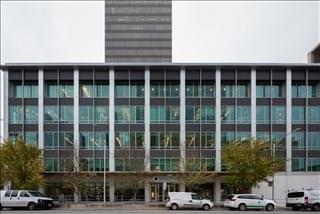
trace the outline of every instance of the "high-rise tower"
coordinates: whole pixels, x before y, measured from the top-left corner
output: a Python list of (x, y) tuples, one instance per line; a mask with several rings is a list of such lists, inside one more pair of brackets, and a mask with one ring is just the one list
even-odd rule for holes
[(172, 20), (171, 18), (172, 4), (171, 0), (130, 0), (114, 1), (106, 0), (105, 7), (105, 62), (171, 62), (172, 54)]

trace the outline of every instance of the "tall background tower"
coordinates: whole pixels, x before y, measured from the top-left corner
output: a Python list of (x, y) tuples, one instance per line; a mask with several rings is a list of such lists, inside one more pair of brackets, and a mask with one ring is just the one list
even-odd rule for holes
[(105, 62), (172, 62), (172, 1), (160, 0), (157, 1), (153, 0), (130, 0), (116, 1), (106, 0), (105, 7)]

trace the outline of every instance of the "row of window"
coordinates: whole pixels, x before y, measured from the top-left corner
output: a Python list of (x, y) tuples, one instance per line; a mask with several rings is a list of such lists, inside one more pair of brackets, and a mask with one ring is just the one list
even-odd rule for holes
[(303, 172), (308, 171), (320, 171), (320, 158), (308, 158), (307, 162), (305, 158), (293, 158), (292, 161), (292, 171), (299, 171)]
[[(186, 132), (186, 149), (215, 149), (215, 132)], [(108, 132), (97, 131), (95, 132), (80, 132), (80, 149), (104, 149), (109, 147), (109, 136)], [(45, 149), (74, 148), (74, 136), (73, 132), (44, 132), (44, 145)], [(150, 139), (151, 149), (178, 149), (180, 144), (179, 140), (180, 137), (178, 132), (151, 132)], [(144, 148), (144, 132), (115, 132), (115, 147), (120, 149), (125, 148), (136, 149), (140, 149)], [(300, 131), (292, 133), (292, 149), (320, 149), (320, 132), (302, 132)], [(286, 136), (285, 132), (272, 132), (272, 137), (270, 132), (265, 132), (257, 131), (257, 139), (267, 142), (273, 141), (277, 149), (284, 149)], [(221, 132), (221, 144), (231, 143), (237, 140), (244, 141), (250, 140), (251, 136), (251, 132)], [(38, 143), (38, 132), (25, 132), (23, 137), (27, 143), (37, 145)], [(9, 136), (13, 140), (15, 140), (22, 136), (20, 132), (10, 132)]]
[[(286, 106), (256, 106), (256, 122), (259, 124), (269, 124), (270, 120), (274, 124), (284, 124), (286, 120)], [(108, 106), (81, 106), (79, 108), (79, 120), (81, 124), (90, 124), (94, 123), (103, 124), (107, 124), (109, 120), (109, 111)], [(231, 123), (247, 124), (251, 123), (251, 106), (222, 106), (221, 112), (221, 123)], [(10, 124), (19, 124), (23, 123), (28, 124), (38, 124), (38, 106), (30, 106), (26, 105), (24, 108), (21, 106), (10, 106), (9, 111), (9, 118)], [(179, 106), (150, 106), (150, 123), (180, 123), (180, 110)], [(73, 123), (73, 106), (44, 106), (44, 123)], [(144, 106), (115, 106), (115, 123), (144, 123)], [(192, 106), (188, 105), (186, 108), (186, 123), (214, 123), (215, 119), (215, 108), (212, 106)], [(305, 123), (314, 124), (320, 123), (320, 106), (308, 106), (308, 110), (303, 106), (292, 106), (292, 124), (303, 124)]]
[[(80, 98), (90, 98), (94, 97), (99, 98), (104, 98), (109, 97), (109, 86), (107, 81), (98, 81), (94, 84), (89, 82), (80, 82), (79, 91)], [(45, 97), (52, 98), (69, 98), (74, 96), (74, 87), (72, 82), (61, 82), (58, 84), (55, 82), (46, 82), (45, 87)], [(10, 85), (10, 97), (19, 98), (38, 98), (38, 87), (37, 83), (32, 82), (22, 85), (21, 83), (13, 82)], [(151, 83), (150, 89), (150, 97), (180, 97), (180, 87), (179, 83), (169, 83), (165, 84), (161, 83)], [(116, 83), (115, 88), (115, 97), (144, 97), (144, 83), (126, 83)], [(256, 88), (256, 98), (278, 98), (285, 97), (285, 89), (283, 84), (273, 84), (273, 85), (262, 83), (257, 83)], [(186, 97), (215, 97), (215, 88), (214, 84), (206, 83), (201, 84), (195, 83), (186, 83)], [(235, 97), (242, 98), (250, 96), (250, 88), (249, 84), (243, 84), (233, 85), (235, 84), (222, 83), (221, 88), (221, 97), (231, 98)], [(292, 97), (297, 98), (307, 98), (318, 97), (317, 88), (316, 84), (307, 85), (293, 82), (292, 85)]]

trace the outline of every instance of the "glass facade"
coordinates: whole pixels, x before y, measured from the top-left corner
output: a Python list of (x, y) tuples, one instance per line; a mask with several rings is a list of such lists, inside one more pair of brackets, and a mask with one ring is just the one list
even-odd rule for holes
[(115, 122), (118, 123), (143, 123), (144, 121), (144, 107), (142, 106), (116, 106), (115, 109)]
[[(145, 66), (134, 71), (129, 70), (126, 78), (125, 66), (115, 66), (113, 70), (108, 66), (93, 74), (84, 72), (79, 68), (79, 82), (77, 82), (76, 69), (68, 71), (63, 70), (55, 75), (51, 66), (48, 73), (44, 68), (43, 83), (38, 81), (39, 74), (27, 75), (25, 79), (19, 78), (16, 71), (8, 75), (7, 111), (5, 135), (14, 140), (22, 137), (28, 143), (44, 147), (44, 161), (47, 173), (60, 173), (70, 170), (75, 162), (75, 158), (78, 153), (81, 171), (95, 173), (93, 184), (88, 184), (93, 192), (94, 187), (101, 188), (97, 184), (102, 181), (102, 173), (105, 169), (111, 177), (118, 174), (124, 174), (149, 170), (153, 173), (163, 172), (164, 176), (174, 176), (184, 170), (188, 172), (203, 171), (214, 172), (221, 162), (217, 147), (236, 142), (246, 143), (255, 135), (257, 139), (266, 141), (269, 147), (267, 152), (291, 165), (294, 172), (320, 172), (320, 133), (319, 129), (320, 119), (320, 101), (319, 92), (320, 80), (313, 68), (305, 74), (307, 78), (295, 74), (295, 69), (284, 69), (276, 67), (274, 72), (256, 65), (256, 81), (251, 81), (250, 71), (233, 69), (231, 65), (226, 67), (221, 65), (220, 76), (215, 74), (214, 66), (202, 70), (192, 66), (191, 74), (187, 64), (184, 69), (164, 69), (160, 66), (148, 66), (148, 72)], [(288, 94), (287, 75), (291, 72), (292, 90)], [(287, 149), (288, 138), (292, 138), (292, 151), (289, 159)], [(255, 107), (250, 96), (252, 92), (256, 94)], [(286, 95), (292, 93), (292, 99), (289, 103)], [(178, 185), (180, 181), (174, 180), (169, 185)], [(152, 188), (156, 194), (157, 184), (153, 184)], [(104, 151), (107, 158), (104, 166)], [(220, 103), (220, 114), (216, 106)], [(149, 196), (156, 201), (156, 195)], [(39, 103), (43, 103), (43, 109), (39, 107)], [(287, 130), (288, 126), (291, 127), (292, 133)], [(252, 128), (256, 128), (256, 133), (252, 133)], [(107, 176), (108, 185), (112, 183)], [(221, 88), (215, 88), (220, 82)], [(300, 75), (303, 68), (298, 68)], [(186, 81), (179, 81), (182, 76)], [(56, 176), (48, 176), (50, 180)], [(256, 115), (252, 119), (253, 111)], [(117, 191), (122, 192), (120, 186)], [(153, 181), (152, 176), (148, 180)], [(251, 91), (254, 86), (255, 91)], [(109, 94), (114, 91), (114, 95)]]

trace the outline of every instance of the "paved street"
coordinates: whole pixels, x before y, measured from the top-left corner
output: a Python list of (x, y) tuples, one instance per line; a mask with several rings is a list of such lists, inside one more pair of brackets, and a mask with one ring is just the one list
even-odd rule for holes
[[(78, 209), (74, 210), (66, 209), (68, 210), (58, 209), (46, 211), (42, 210), (35, 211), (19, 210), (5, 210), (1, 211), (1, 214), (22, 214), (20, 213), (34, 214), (32, 213), (39, 214), (45, 213), (52, 214), (94, 214), (98, 213), (119, 214), (125, 213), (140, 214), (149, 213), (162, 214), (166, 213), (170, 214), (199, 213), (211, 213), (218, 214), (220, 213), (243, 214), (248, 212), (233, 211), (225, 210), (226, 209), (216, 208), (214, 209), (209, 211), (193, 210), (184, 210), (172, 211), (162, 208), (158, 209), (154, 209), (134, 210), (127, 210), (105, 209)], [(274, 214), (278, 213), (282, 214), (291, 213), (300, 214), (304, 213), (308, 214), (315, 213), (319, 214), (319, 212), (306, 211), (298, 212), (293, 212), (292, 210), (286, 209), (280, 209), (274, 212), (258, 211), (247, 211), (251, 214), (256, 214), (254, 213), (263, 214), (268, 214), (272, 213)]]

